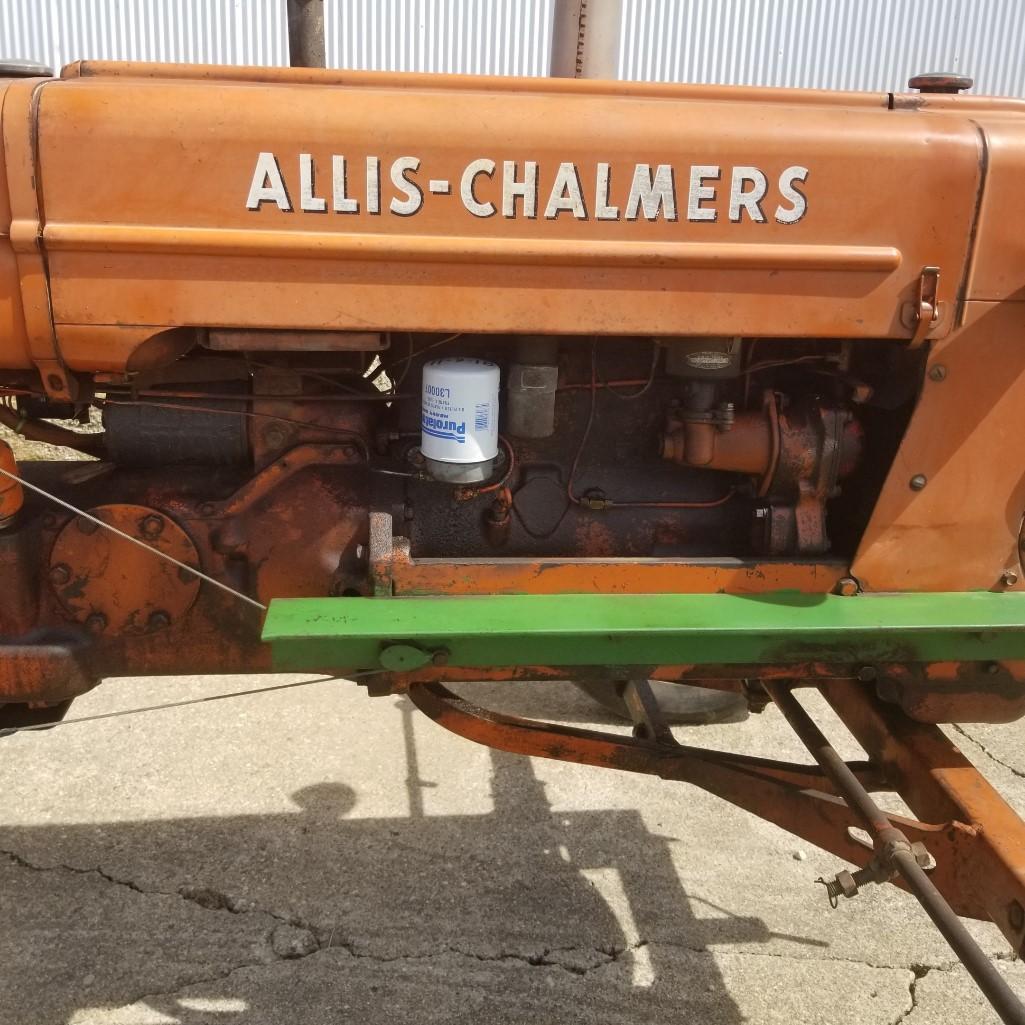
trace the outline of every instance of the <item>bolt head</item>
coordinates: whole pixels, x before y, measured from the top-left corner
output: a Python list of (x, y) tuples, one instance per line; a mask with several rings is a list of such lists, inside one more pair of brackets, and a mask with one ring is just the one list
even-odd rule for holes
[(834, 590), (836, 594), (843, 596), (852, 596), (857, 595), (860, 589), (857, 581), (851, 577), (845, 577), (839, 580)]
[(71, 572), (70, 567), (65, 564), (61, 563), (52, 566), (49, 572), (49, 578), (52, 584), (56, 586), (62, 586), (67, 584), (71, 578)]
[(287, 437), (287, 433), (285, 428), (279, 425), (274, 425), (267, 427), (263, 434), (264, 441), (270, 448), (278, 448), (283, 445)]
[(930, 369), (928, 375), (930, 379), (935, 382), (941, 382), (946, 378), (947, 372), (946, 367), (941, 364), (934, 364)]
[(153, 538), (157, 537), (162, 533), (165, 524), (163, 517), (155, 514), (145, 516), (141, 521), (140, 528), (143, 535), (148, 538)]
[(155, 630), (167, 628), (171, 623), (171, 618), (169, 614), (162, 610), (156, 610), (149, 615), (148, 620), (148, 624), (149, 628)]
[(927, 483), (927, 477), (923, 474), (915, 474), (910, 480), (909, 485), (912, 490), (917, 491), (924, 489)]
[(80, 516), (75, 521), (77, 529), (82, 533), (86, 535), (93, 535), (98, 529), (98, 525), (93, 521)]
[(448, 664), (449, 658), (449, 651), (442, 649), (434, 652), (431, 659), (432, 664), (436, 666), (443, 666)]
[(86, 619), (84, 624), (86, 629), (91, 633), (96, 634), (100, 634), (106, 629), (108, 622), (107, 617), (102, 613), (97, 612), (89, 615)]
[(878, 675), (876, 667), (872, 666), (862, 666), (858, 672), (858, 681), (865, 683), (869, 683), (875, 681)]

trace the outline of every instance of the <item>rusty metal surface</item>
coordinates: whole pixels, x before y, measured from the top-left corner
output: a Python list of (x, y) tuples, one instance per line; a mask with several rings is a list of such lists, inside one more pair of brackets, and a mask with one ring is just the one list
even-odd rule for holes
[[(821, 687), (824, 694), (870, 754), (869, 762), (848, 765), (867, 791), (897, 790), (921, 819), (893, 815), (888, 818), (913, 843), (923, 843), (936, 863), (929, 877), (959, 915), (996, 922), (1017, 952), (1022, 952), (1025, 930), (1014, 906), (1025, 907), (1025, 825), (947, 738), (934, 728), (914, 724), (872, 698), (863, 685), (839, 684)], [(601, 733), (523, 719), (482, 709), (438, 684), (417, 684), (408, 693), (417, 707), (440, 725), (468, 739), (506, 751), (650, 774), (699, 786), (859, 866), (866, 862), (872, 850), (851, 832), (864, 824), (836, 793), (833, 785), (817, 766), (801, 766), (680, 746), (676, 744)]]
[(915, 814), (928, 821), (947, 825), (947, 831), (922, 840), (938, 863), (932, 879), (960, 913), (989, 918), (996, 923), (1018, 954), (1025, 953), (1025, 921), (1019, 913), (1025, 906), (1025, 825), (982, 775), (937, 727), (912, 722), (896, 709), (871, 699), (865, 691), (853, 686), (823, 687), (821, 691), (870, 757), (878, 765)]
[[(50, 554), (48, 578), (56, 596), (72, 618), (92, 633), (137, 634), (161, 630), (184, 617), (197, 598), (200, 580), (80, 517), (71, 520), (57, 537)], [(195, 545), (181, 527), (153, 508), (136, 505), (105, 505), (87, 510), (92, 516), (187, 565), (198, 565), (198, 554)]]
[(921, 723), (1010, 723), (1025, 716), (1025, 663), (1009, 661), (982, 663), (960, 663), (940, 662), (899, 667), (888, 667), (880, 674), (877, 684), (877, 692), (884, 700), (897, 705), (911, 718)]
[[(478, 743), (514, 753), (654, 775), (673, 780), (695, 782), (701, 777), (705, 762), (719, 766), (724, 773), (734, 773), (738, 788), (745, 779), (754, 787), (759, 781), (834, 794), (831, 784), (819, 768), (683, 746), (659, 744), (649, 740), (533, 721), (484, 709), (453, 693), (440, 684), (421, 684), (410, 688), (409, 697), (420, 710), (440, 725)], [(866, 764), (855, 767), (860, 779), (872, 790), (884, 789), (887, 783)]]
[(88, 645), (75, 638), (62, 639), (39, 637), (23, 644), (3, 644), (0, 660), (0, 709), (6, 703), (35, 703), (45, 705), (60, 704), (88, 691), (98, 683), (97, 674), (88, 661)]
[(713, 592), (746, 593), (780, 590), (820, 593), (830, 593), (844, 576), (845, 566), (838, 562), (787, 561), (750, 563), (735, 561), (654, 559), (577, 559), (549, 560), (520, 558), (486, 559), (412, 559), (407, 539), (397, 537), (374, 564), (388, 562), (389, 593), (397, 595), (456, 594), (657, 593)]
[[(766, 683), (766, 688), (774, 703), (868, 832), (872, 842), (872, 859), (856, 872), (842, 871), (825, 885), (831, 903), (835, 906), (840, 895), (848, 898), (856, 896), (862, 886), (898, 880), (918, 901), (999, 1016), (1008, 1025), (1025, 1025), (1025, 1008), (966, 927), (945, 896), (926, 872), (932, 859), (925, 843), (912, 841), (876, 802), (795, 696), (790, 684)], [(1012, 897), (1017, 908), (1022, 906)], [(1024, 832), (1025, 823), (1018, 822)]]

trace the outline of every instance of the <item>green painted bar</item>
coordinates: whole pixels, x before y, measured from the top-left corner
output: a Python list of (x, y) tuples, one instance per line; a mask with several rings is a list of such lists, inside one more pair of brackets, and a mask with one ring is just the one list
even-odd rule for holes
[(271, 645), (276, 668), (286, 671), (418, 667), (437, 651), (447, 651), (446, 664), (455, 666), (723, 664), (784, 663), (809, 660), (850, 663), (965, 661), (1025, 659), (1025, 592), (922, 593), (844, 596), (780, 592), (761, 595), (693, 594), (620, 595), (590, 594), (369, 598), (302, 598), (273, 600), (264, 623), (263, 640)]

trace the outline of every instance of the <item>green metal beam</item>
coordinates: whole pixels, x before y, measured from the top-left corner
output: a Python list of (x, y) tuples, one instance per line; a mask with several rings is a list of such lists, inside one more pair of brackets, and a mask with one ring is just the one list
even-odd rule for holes
[(844, 596), (781, 592), (758, 595), (695, 594), (622, 595), (588, 594), (370, 598), (310, 598), (273, 600), (264, 625), (263, 640), (271, 644), (275, 666), (286, 671), (386, 668), (409, 671), (432, 662), (465, 667), (714, 664), (779, 664), (808, 661), (847, 663), (1025, 660), (1025, 592), (926, 593)]

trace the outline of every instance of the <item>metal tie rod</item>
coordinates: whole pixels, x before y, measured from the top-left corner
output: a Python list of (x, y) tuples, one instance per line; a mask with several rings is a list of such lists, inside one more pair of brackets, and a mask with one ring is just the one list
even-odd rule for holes
[(877, 856), (890, 868), (900, 875), (1004, 1023), (1008, 1025), (1025, 1025), (1025, 1008), (917, 861), (904, 834), (893, 825), (794, 696), (790, 684), (765, 679), (761, 684), (849, 806), (863, 821), (873, 838)]

